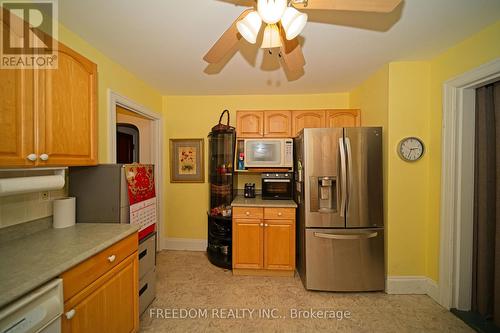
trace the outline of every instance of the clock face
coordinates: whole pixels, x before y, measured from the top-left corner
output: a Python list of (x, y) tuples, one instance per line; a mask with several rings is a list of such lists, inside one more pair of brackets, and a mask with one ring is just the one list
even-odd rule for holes
[(419, 160), (422, 156), (424, 152), (424, 146), (421, 140), (415, 137), (409, 137), (401, 140), (399, 145), (398, 152), (400, 156), (403, 160), (412, 162)]

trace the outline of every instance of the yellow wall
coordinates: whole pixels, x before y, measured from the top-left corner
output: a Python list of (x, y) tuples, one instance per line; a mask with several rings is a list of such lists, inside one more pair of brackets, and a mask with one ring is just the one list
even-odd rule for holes
[(397, 146), (401, 139), (408, 136), (415, 136), (421, 138), (424, 143), (428, 143), (429, 133), (429, 64), (425, 62), (396, 62), (389, 64), (388, 140), (388, 165), (387, 234), (388, 238), (387, 247), (388, 267), (387, 272), (389, 276), (408, 275), (425, 275), (425, 256), (427, 205), (427, 196), (429, 191), (428, 176), (429, 170), (427, 153), (419, 161), (412, 163), (406, 162), (400, 159), (397, 153)]
[[(362, 108), (362, 125), (379, 125), (387, 128), (385, 137), (389, 140), (383, 146), (388, 150), (384, 157), (386, 196), (387, 254), (387, 275), (425, 275), (436, 281), (439, 277), (439, 232), (440, 206), (442, 91), (444, 82), (467, 71), (500, 57), (500, 44), (497, 39), (500, 34), (500, 21), (490, 26), (428, 61), (420, 62), (393, 62), (383, 67), (350, 93), (350, 106)], [(396, 151), (399, 140), (406, 136), (417, 136), (423, 139), (426, 149), (424, 157), (416, 163), (406, 163), (399, 159)]]
[[(166, 135), (164, 147), (168, 147), (169, 138), (205, 138), (205, 178), (207, 178), (208, 165), (207, 160), (207, 143), (206, 139), (211, 127), (217, 124), (221, 111), (228, 108), (231, 112), (231, 125), (235, 125), (236, 110), (243, 109), (303, 109), (326, 108), (347, 108), (349, 104), (349, 94), (289, 95), (270, 95), (212, 96), (164, 96), (165, 130)], [(167, 237), (180, 238), (205, 239), (207, 230), (208, 188), (207, 183), (199, 184), (173, 184), (166, 179), (166, 229)], [(168, 162), (168, 148), (165, 152), (165, 161)], [(169, 175), (169, 169), (165, 175)]]
[(86, 57), (98, 65), (98, 115), (99, 139), (98, 154), (100, 163), (105, 163), (110, 161), (108, 154), (109, 131), (108, 130), (108, 89), (127, 97), (137, 103), (146, 107), (154, 112), (162, 113), (162, 97), (161, 93), (153, 88), (118, 64), (107, 57), (89, 44), (77, 35), (60, 24), (59, 27), (59, 40), (63, 43)]

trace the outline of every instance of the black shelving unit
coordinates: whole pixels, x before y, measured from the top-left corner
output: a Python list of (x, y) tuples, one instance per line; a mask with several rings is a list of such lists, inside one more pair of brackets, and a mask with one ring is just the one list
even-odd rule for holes
[[(231, 269), (232, 265), (232, 211), (230, 206), (234, 196), (234, 184), (235, 180), (234, 165), (234, 158), (236, 139), (236, 133), (234, 128), (227, 125), (220, 125), (222, 117), (226, 111), (224, 111), (218, 124), (208, 136), (209, 146), (209, 180), (210, 202), (208, 214), (208, 237), (207, 256), (211, 263), (222, 268)], [(227, 111), (229, 123), (229, 114)]]

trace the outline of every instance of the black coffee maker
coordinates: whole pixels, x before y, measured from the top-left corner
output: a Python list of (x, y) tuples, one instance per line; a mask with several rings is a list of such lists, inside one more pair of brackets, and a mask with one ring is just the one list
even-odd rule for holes
[(247, 198), (255, 198), (255, 183), (246, 183), (244, 189), (244, 197)]

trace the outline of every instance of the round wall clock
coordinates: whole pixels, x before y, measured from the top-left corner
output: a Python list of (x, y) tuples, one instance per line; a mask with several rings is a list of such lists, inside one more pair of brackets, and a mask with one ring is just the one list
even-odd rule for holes
[(408, 138), (403, 138), (400, 142), (398, 146), (398, 153), (401, 159), (408, 162), (414, 162), (418, 160), (423, 156), (424, 152), (424, 145), (421, 139), (414, 137), (406, 137)]

